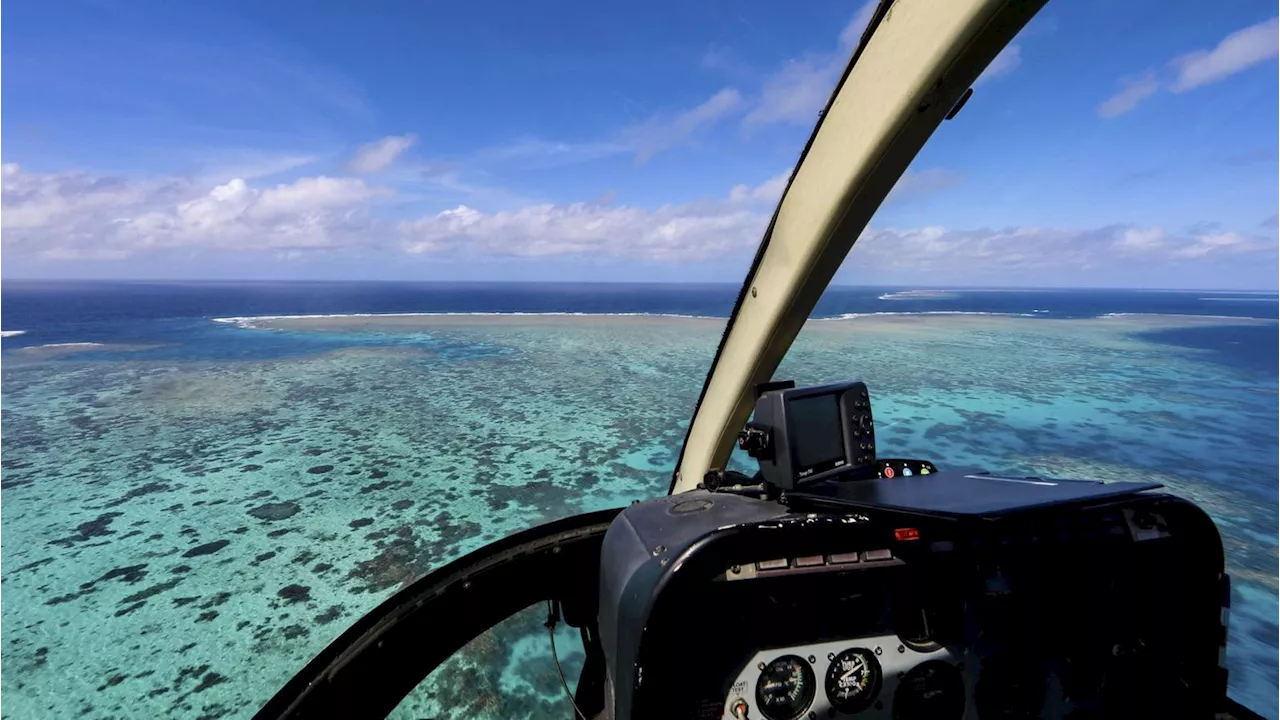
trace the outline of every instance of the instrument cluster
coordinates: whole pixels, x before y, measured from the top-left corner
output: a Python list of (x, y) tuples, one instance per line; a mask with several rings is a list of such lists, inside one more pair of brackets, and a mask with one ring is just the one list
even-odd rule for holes
[(895, 634), (844, 641), (837, 641), (757, 652), (734, 679), (722, 716), (727, 720), (798, 720), (802, 718), (890, 718), (900, 720), (960, 718), (965, 712), (967, 693), (961, 670), (963, 662), (944, 647), (924, 653), (905, 645)]

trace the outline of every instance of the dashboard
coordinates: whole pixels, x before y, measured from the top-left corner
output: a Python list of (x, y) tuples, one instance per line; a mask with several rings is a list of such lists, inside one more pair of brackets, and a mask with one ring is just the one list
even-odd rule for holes
[[(1185, 500), (1143, 491), (1151, 486), (1071, 485), (1036, 479), (1012, 488), (1022, 494), (1002, 505), (987, 492), (981, 512), (939, 512), (936, 481), (953, 484), (962, 499), (978, 484), (1003, 486), (1007, 478), (920, 473), (918, 463), (897, 485), (894, 507), (770, 501), (720, 493), (692, 493), (633, 506), (616, 519), (602, 548), (600, 618), (615, 718), (702, 718), (787, 720), (854, 717), (895, 719), (1212, 717), (1211, 705), (1222, 695), (1226, 672), (1220, 666), (1224, 574), (1220, 540), (1209, 518)], [(913, 509), (900, 493), (906, 478), (920, 481), (932, 506)]]

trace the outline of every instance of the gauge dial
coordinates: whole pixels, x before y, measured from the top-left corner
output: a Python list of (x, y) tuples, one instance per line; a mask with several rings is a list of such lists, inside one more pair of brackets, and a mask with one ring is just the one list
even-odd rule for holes
[(785, 655), (774, 660), (763, 668), (756, 683), (756, 703), (763, 715), (770, 720), (792, 720), (802, 715), (814, 699), (816, 682), (812, 668), (803, 658), (795, 655)]
[(861, 648), (852, 648), (842, 652), (833, 659), (826, 674), (825, 687), (829, 701), (836, 710), (846, 713), (860, 712), (871, 704), (878, 693), (881, 682), (881, 671), (879, 663), (872, 652)]
[(893, 720), (958, 720), (964, 715), (966, 702), (964, 681), (957, 669), (945, 661), (936, 660), (923, 663), (914, 668), (903, 677), (894, 695)]

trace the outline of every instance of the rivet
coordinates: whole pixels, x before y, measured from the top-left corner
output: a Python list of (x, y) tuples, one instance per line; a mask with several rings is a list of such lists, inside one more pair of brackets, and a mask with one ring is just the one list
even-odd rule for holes
[(757, 297), (757, 288), (753, 286), (751, 289), (751, 294), (752, 298)]

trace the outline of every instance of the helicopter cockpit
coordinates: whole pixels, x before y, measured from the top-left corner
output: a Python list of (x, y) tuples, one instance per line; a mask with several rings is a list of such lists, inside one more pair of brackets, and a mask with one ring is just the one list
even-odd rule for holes
[[(1140, 477), (1114, 482), (948, 471), (946, 458), (884, 458), (877, 453), (872, 388), (857, 382), (806, 388), (771, 381), (778, 363), (868, 220), (935, 128), (961, 110), (978, 75), (1044, 4), (1037, 0), (881, 1), (798, 162), (738, 297), (695, 411), (668, 496), (554, 522), (501, 540), (424, 576), (356, 623), (326, 648), (259, 712), (258, 718), (383, 717), (423, 678), (471, 639), (521, 609), (545, 602), (549, 630), (562, 623), (579, 630), (585, 659), (572, 699), (572, 716), (585, 720), (663, 718), (799, 720), (825, 718), (1020, 718), (1257, 717), (1227, 698), (1224, 658), (1229, 587), (1219, 532), (1205, 512)], [(735, 445), (759, 464), (754, 476), (726, 469)]]

